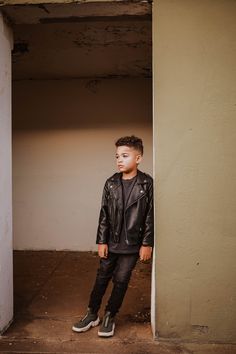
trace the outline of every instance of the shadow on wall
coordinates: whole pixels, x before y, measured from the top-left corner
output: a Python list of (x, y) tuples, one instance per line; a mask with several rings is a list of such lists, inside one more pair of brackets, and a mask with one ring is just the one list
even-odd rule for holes
[(33, 130), (34, 129), (59, 129), (86, 128), (123, 127), (127, 124), (132, 125), (152, 125), (152, 79), (148, 78), (139, 78), (119, 79), (95, 79), (53, 80), (25, 80), (13, 81), (13, 129)]

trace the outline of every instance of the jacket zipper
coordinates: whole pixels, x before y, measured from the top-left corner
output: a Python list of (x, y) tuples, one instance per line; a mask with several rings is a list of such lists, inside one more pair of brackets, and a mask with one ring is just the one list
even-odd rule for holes
[(126, 221), (125, 214), (126, 210), (124, 208), (124, 225), (126, 240), (126, 242), (129, 246), (129, 243), (127, 235)]
[[(128, 245), (130, 244), (128, 240), (127, 231), (126, 224), (126, 220), (125, 216), (126, 212), (126, 208), (124, 208), (124, 221), (125, 225), (123, 226), (125, 226), (125, 230), (126, 242)], [(146, 194), (143, 194), (143, 195), (136, 199), (133, 203), (129, 205), (129, 207), (136, 203), (139, 199), (143, 198)]]

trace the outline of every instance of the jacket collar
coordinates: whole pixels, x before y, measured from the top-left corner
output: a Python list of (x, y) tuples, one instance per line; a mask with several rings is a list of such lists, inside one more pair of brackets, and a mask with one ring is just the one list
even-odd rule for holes
[[(141, 171), (139, 170), (137, 170), (137, 179), (136, 183), (139, 184), (147, 183), (147, 179), (145, 174)], [(120, 183), (121, 185), (122, 172), (117, 172), (119, 173), (116, 173), (112, 176), (111, 181), (119, 185)]]
[[(137, 169), (137, 179), (133, 187), (133, 192), (130, 196), (127, 202), (126, 209), (144, 195), (144, 191), (142, 185), (147, 183), (147, 179), (145, 174), (141, 171)], [(111, 181), (113, 184), (113, 190), (115, 193), (117, 201), (118, 199), (118, 205), (120, 210), (121, 209), (122, 211), (123, 205), (122, 184), (121, 180), (122, 176), (122, 172), (118, 172), (120, 173), (116, 173), (111, 177)]]

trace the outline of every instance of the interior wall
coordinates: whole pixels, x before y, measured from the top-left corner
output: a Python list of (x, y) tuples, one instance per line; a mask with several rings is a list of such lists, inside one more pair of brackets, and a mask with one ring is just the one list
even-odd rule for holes
[(154, 1), (153, 24), (154, 98), (154, 122), (155, 174), (158, 178), (155, 183), (156, 229), (156, 280), (157, 296), (156, 301), (157, 335), (160, 337), (201, 341), (232, 342), (236, 340), (236, 282), (236, 267), (235, 260), (236, 240), (235, 236), (236, 224), (236, 164), (236, 91), (235, 87), (236, 77), (236, 2), (229, 0), (200, 0), (160, 0)]
[(0, 11), (0, 97), (0, 334), (7, 328), (13, 317), (13, 279), (12, 244), (12, 144), (12, 137), (11, 126), (12, 120), (11, 116), (12, 112), (11, 107), (11, 51), (13, 43), (12, 31), (5, 22)]
[(60, 250), (64, 249), (85, 251), (97, 249), (95, 242), (98, 219), (102, 193), (105, 179), (117, 171), (115, 163), (115, 140), (121, 136), (133, 134), (142, 137), (144, 144), (144, 158), (139, 169), (152, 175), (152, 80), (148, 78), (117, 79), (109, 79), (39, 80), (21, 80), (13, 82), (13, 215), (14, 249), (53, 249)]

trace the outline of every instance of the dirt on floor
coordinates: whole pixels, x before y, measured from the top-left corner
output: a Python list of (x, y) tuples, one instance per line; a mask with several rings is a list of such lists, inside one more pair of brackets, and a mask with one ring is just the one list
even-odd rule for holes
[[(133, 273), (125, 299), (119, 313), (116, 317), (115, 335), (110, 338), (100, 338), (97, 334), (98, 326), (83, 333), (74, 333), (71, 328), (73, 324), (85, 314), (88, 303), (88, 298), (96, 276), (96, 272), (99, 264), (99, 258), (96, 253), (90, 252), (44, 251), (14, 251), (14, 321), (8, 329), (0, 338), (0, 353), (83, 353), (98, 354), (115, 353), (152, 354), (172, 354), (176, 353), (189, 354), (231, 354), (236, 353), (236, 346), (224, 344), (178, 343), (154, 340), (151, 329), (150, 318), (151, 270), (151, 262), (145, 263), (138, 261)], [(107, 300), (112, 287), (112, 282), (106, 293), (99, 315), (102, 317)]]

